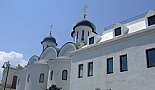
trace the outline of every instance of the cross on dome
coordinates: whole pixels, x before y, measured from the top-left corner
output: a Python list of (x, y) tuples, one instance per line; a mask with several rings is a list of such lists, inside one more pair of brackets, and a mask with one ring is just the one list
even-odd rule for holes
[(53, 24), (51, 24), (50, 27), (50, 31), (49, 35), (52, 36), (52, 34)]
[(87, 17), (88, 9), (87, 0), (85, 0), (85, 2), (83, 10), (83, 18), (86, 19)]

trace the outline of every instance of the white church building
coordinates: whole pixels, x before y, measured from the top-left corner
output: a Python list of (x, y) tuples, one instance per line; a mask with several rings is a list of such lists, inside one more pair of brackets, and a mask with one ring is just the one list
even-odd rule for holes
[[(40, 56), (34, 55), (30, 58), (28, 63), (25, 67), (9, 68), (13, 72), (8, 74), (8, 78), (6, 82), (6, 86), (11, 88), (7, 90), (54, 90), (52, 89), (48, 89), (52, 86), (55, 86), (61, 90), (155, 90), (155, 10), (151, 10), (143, 15), (133, 18), (132, 18), (127, 21), (122, 22), (114, 24), (104, 29), (102, 34), (98, 34), (95, 25), (87, 19), (84, 14), (84, 19), (80, 21), (73, 27), (73, 31), (71, 33), (72, 39), (73, 37), (73, 42), (67, 42), (60, 48), (57, 47), (57, 43), (55, 38), (51, 34), (43, 39), (41, 43), (43, 47), (43, 49)], [(2, 86), (5, 82), (6, 78), (7, 68), (5, 68), (3, 73)]]

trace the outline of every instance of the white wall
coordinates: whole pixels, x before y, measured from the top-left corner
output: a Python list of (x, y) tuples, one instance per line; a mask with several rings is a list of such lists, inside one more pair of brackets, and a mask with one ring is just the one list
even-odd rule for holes
[[(71, 83), (70, 90), (95, 90), (95, 88), (101, 88), (101, 90), (105, 90), (111, 88), (113, 89), (111, 90), (154, 90), (155, 86), (154, 84), (155, 82), (155, 69), (154, 67), (150, 68), (147, 68), (145, 50), (151, 48), (155, 48), (155, 30), (145, 31), (147, 32), (142, 33), (138, 33), (134, 35), (128, 37), (123, 37), (117, 40), (105, 43), (102, 44), (95, 47), (91, 47), (77, 52), (76, 53), (72, 58), (73, 58), (73, 62), (71, 66)], [(120, 72), (120, 63), (119, 59), (120, 55), (124, 55), (122, 54), (127, 54), (128, 58), (128, 71), (124, 72)], [(108, 57), (113, 57), (114, 59), (114, 73), (110, 74), (106, 74), (106, 70), (107, 70), (106, 66), (107, 62), (106, 61)], [(87, 77), (87, 68), (88, 62), (90, 62), (93, 61), (94, 65), (94, 75), (91, 77)], [(80, 64), (84, 64), (84, 77), (82, 78), (78, 78), (78, 65)]]
[(139, 19), (133, 22), (126, 24), (126, 25), (129, 29), (129, 33), (131, 33), (141, 30), (146, 29), (147, 25), (146, 27), (146, 22), (148, 21), (145, 21), (145, 18), (140, 18), (142, 19)]
[(27, 69), (25, 68), (23, 69), (18, 71), (18, 76), (17, 81), (16, 90), (25, 90), (26, 79)]
[[(57, 59), (55, 60), (50, 60), (48, 61), (49, 67), (50, 68), (49, 71), (48, 77), (49, 75), (48, 80), (48, 84), (47, 88), (48, 88), (52, 85), (54, 84), (55, 85), (60, 88), (62, 88), (62, 90), (71, 90), (69, 89), (70, 81), (70, 71), (71, 63), (70, 59), (60, 59), (62, 60)], [(67, 70), (68, 72), (67, 80), (62, 80), (62, 72), (63, 70)], [(50, 80), (50, 73), (52, 69), (53, 71), (53, 80)]]
[[(17, 76), (17, 69), (13, 68), (10, 67), (9, 70), (7, 80), (7, 87), (11, 88), (13, 79), (13, 76)], [(8, 68), (5, 68), (3, 72), (2, 82), (1, 82), (3, 86), (5, 84), (7, 73)]]
[[(49, 68), (47, 64), (32, 64), (27, 67), (26, 79), (25, 90), (46, 90), (47, 88), (47, 84), (48, 74), (48, 70)], [(43, 83), (39, 83), (39, 78), (41, 73), (44, 73), (44, 82)], [(30, 73), (30, 78), (28, 83), (27, 81), (28, 73), (29, 75)]]

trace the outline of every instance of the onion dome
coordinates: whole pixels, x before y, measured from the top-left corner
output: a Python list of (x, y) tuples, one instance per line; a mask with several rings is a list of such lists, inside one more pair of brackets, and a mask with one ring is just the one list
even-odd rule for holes
[(96, 28), (94, 24), (87, 20), (83, 20), (79, 22), (73, 27), (73, 30), (71, 34), (72, 38), (75, 31), (75, 28), (79, 26), (89, 26), (92, 30), (92, 32), (96, 33)]
[(57, 44), (56, 39), (51, 35), (51, 31), (50, 34), (50, 35), (44, 38), (42, 42), (40, 43), (43, 44), (45, 42), (51, 42), (55, 44), (56, 44), (57, 47)]

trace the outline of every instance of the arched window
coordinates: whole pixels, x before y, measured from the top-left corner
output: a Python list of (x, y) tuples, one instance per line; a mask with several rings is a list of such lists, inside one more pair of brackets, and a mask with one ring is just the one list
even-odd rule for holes
[(44, 73), (41, 73), (39, 79), (39, 83), (43, 83), (44, 81)]
[(63, 70), (62, 73), (62, 80), (67, 80), (67, 74), (68, 74), (67, 70)]

